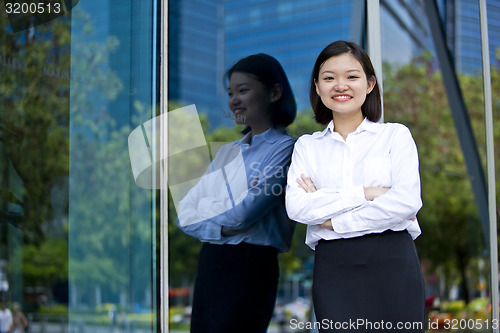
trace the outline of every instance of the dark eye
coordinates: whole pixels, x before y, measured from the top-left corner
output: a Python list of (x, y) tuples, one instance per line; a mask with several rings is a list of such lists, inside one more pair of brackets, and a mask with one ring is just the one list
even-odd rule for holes
[(352, 75), (347, 78), (349, 79), (357, 79), (358, 77), (359, 76)]
[(246, 88), (242, 89), (241, 88), (239, 92), (241, 93), (245, 93), (249, 90)]
[(325, 82), (326, 81), (330, 81), (334, 80), (334, 78), (330, 76), (326, 77), (324, 77)]

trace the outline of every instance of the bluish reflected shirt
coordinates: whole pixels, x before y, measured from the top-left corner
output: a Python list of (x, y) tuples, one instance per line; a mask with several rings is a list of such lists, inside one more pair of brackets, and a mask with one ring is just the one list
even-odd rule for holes
[[(216, 244), (238, 244), (242, 242), (258, 245), (273, 246), (281, 252), (289, 251), (295, 224), (287, 215), (284, 204), (287, 171), (290, 164), (295, 139), (276, 129), (270, 129), (262, 133), (251, 137), (250, 133), (240, 140), (222, 147), (217, 153), (208, 169), (198, 182), (179, 203), (178, 216), (178, 224), (184, 232), (205, 242)], [(223, 236), (222, 226), (236, 233), (229, 236)]]

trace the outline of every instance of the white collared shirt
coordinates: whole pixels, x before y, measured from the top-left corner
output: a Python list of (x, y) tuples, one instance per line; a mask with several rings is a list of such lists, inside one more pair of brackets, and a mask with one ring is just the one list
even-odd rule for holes
[[(409, 129), (401, 124), (391, 123), (379, 124), (365, 119), (354, 132), (349, 134), (345, 140), (335, 131), (332, 120), (324, 131), (302, 136), (296, 142), (288, 175), (286, 195), (286, 210), (291, 219), (308, 225), (307, 229), (306, 244), (313, 248), (320, 239), (330, 240), (356, 237), (371, 233), (378, 233), (388, 230), (400, 231), (407, 230), (414, 240), (421, 232), (417, 219), (412, 221), (421, 207), (419, 166), (417, 149)], [(371, 201), (365, 200), (364, 187), (391, 187), (388, 192)], [(307, 193), (298, 186), (297, 180), (303, 174), (309, 176), (317, 188), (317, 192)], [(334, 230), (325, 229), (318, 225), (330, 219)]]

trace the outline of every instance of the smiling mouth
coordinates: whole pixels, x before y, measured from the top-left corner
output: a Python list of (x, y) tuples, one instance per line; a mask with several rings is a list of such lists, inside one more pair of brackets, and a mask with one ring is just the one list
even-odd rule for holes
[(234, 118), (236, 121), (243, 122), (243, 124), (246, 120), (246, 115), (244, 115), (244, 109), (235, 109), (234, 111), (233, 109)]
[(240, 122), (245, 123), (246, 121), (246, 116), (242, 114), (235, 114), (235, 120)]
[(337, 96), (333, 96), (332, 99), (336, 101), (346, 101), (352, 99), (352, 97), (347, 95), (341, 95)]
[(246, 115), (243, 114), (244, 110), (238, 109), (238, 110), (230, 112), (224, 112), (224, 117), (227, 118), (238, 121), (239, 122), (245, 123), (246, 121)]

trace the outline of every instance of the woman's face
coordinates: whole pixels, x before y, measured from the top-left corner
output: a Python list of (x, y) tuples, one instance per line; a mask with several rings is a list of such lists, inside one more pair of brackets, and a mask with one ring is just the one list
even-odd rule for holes
[(275, 99), (273, 92), (268, 90), (264, 85), (250, 74), (239, 72), (233, 72), (229, 79), (228, 96), (229, 96), (228, 105), (235, 117), (236, 124), (244, 124), (250, 126), (254, 134), (260, 133), (266, 130), (272, 126), (271, 117), (271, 104)]
[(365, 102), (367, 94), (369, 94), (375, 85), (375, 78), (372, 77), (368, 80), (364, 71), (359, 61), (351, 53), (346, 53), (332, 57), (325, 61), (320, 68), (318, 77), (316, 83), (316, 90), (324, 105), (332, 111), (334, 116), (343, 115), (357, 115), (362, 112), (361, 107)]

